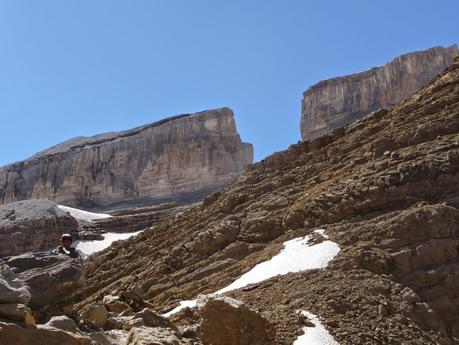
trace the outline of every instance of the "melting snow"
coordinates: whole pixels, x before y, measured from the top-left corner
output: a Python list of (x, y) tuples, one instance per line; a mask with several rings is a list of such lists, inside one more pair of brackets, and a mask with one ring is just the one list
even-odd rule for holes
[(254, 284), (278, 275), (284, 275), (290, 273), (298, 272), (310, 269), (318, 269), (327, 267), (329, 262), (337, 255), (340, 250), (339, 246), (335, 243), (328, 240), (312, 246), (307, 243), (311, 239), (310, 235), (305, 237), (293, 239), (284, 243), (284, 248), (275, 256), (268, 261), (259, 264), (228, 286), (216, 292), (223, 293), (244, 287), (250, 284)]
[(73, 246), (80, 251), (85, 255), (90, 255), (94, 253), (102, 250), (106, 248), (111, 245), (114, 241), (126, 239), (132, 236), (136, 235), (142, 231), (136, 231), (138, 232), (122, 233), (107, 233), (103, 234), (104, 240), (79, 240), (74, 242)]
[(89, 221), (90, 222), (97, 219), (102, 219), (112, 217), (111, 215), (107, 214), (100, 213), (96, 213), (85, 211), (79, 209), (68, 207), (69, 206), (58, 205), (58, 207), (62, 210), (66, 212), (69, 212), (71, 216), (79, 220), (85, 221)]
[[(331, 260), (337, 255), (340, 250), (338, 244), (329, 240), (313, 245), (307, 244), (312, 236), (307, 236), (293, 239), (284, 243), (284, 248), (276, 255), (269, 260), (261, 263), (257, 265), (251, 270), (226, 287), (216, 292), (218, 294), (222, 294), (229, 291), (245, 287), (250, 284), (254, 284), (278, 275), (284, 275), (290, 273), (298, 272), (310, 269), (315, 269), (326, 268)], [(178, 312), (186, 307), (194, 307), (196, 304), (196, 300), (181, 301), (179, 306), (163, 315), (167, 317)], [(325, 231), (321, 229), (314, 231), (326, 238)]]
[(339, 345), (324, 327), (317, 316), (307, 311), (301, 311), (301, 313), (307, 317), (314, 325), (315, 327), (303, 327), (304, 334), (297, 338), (293, 345)]

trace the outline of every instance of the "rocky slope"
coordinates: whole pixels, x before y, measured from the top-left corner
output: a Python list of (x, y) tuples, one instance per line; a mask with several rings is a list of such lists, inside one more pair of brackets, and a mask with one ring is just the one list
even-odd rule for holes
[(322, 81), (308, 89), (303, 96), (301, 118), (301, 133), (303, 140), (312, 139), (329, 132), (336, 128), (353, 122), (378, 109), (396, 104), (410, 96), (424, 86), (435, 76), (448, 66), (459, 53), (457, 45), (447, 48), (437, 47), (423, 51), (411, 53), (400, 56), (383, 66), (374, 68), (364, 72)]
[(197, 199), (230, 183), (253, 159), (252, 145), (242, 142), (236, 130), (233, 113), (228, 107), (198, 113), (172, 117), (161, 121), (123, 132), (102, 134), (92, 137), (80, 137), (65, 142), (39, 153), (28, 160), (11, 164), (0, 169), (0, 204), (31, 198), (45, 198), (69, 206), (84, 208), (103, 208), (129, 205), (159, 203), (163, 201), (175, 201), (186, 202)]
[[(164, 312), (176, 307), (179, 301), (196, 298), (198, 294), (214, 292), (226, 286), (259, 263), (267, 260), (281, 250), (284, 241), (310, 234), (317, 243), (325, 240), (314, 232), (320, 226), (332, 240), (338, 243), (341, 250), (327, 268), (310, 270), (278, 276), (229, 293), (234, 298), (259, 311), (273, 327), (276, 344), (292, 344), (308, 323), (298, 314), (297, 310), (308, 310), (321, 318), (325, 327), (340, 344), (459, 344), (459, 255), (459, 57), (451, 66), (415, 95), (391, 109), (379, 110), (359, 121), (311, 141), (301, 142), (250, 167), (228, 188), (206, 198), (203, 203), (128, 240), (115, 244), (87, 262), (87, 287), (80, 295), (77, 311), (87, 313), (109, 295), (119, 295), (120, 291), (135, 290), (142, 295), (151, 308)], [(170, 318), (175, 324), (188, 327), (207, 324), (206, 313), (185, 308)]]

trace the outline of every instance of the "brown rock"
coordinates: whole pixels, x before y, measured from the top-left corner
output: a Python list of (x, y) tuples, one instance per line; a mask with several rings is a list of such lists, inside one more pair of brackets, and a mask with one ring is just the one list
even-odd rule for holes
[(275, 344), (275, 332), (273, 326), (259, 313), (249, 308), (242, 302), (223, 296), (207, 296), (201, 295), (198, 299), (197, 303), (202, 320), (201, 328), (203, 345), (262, 345)]
[(104, 327), (107, 322), (108, 316), (107, 310), (104, 305), (98, 305), (93, 307), (92, 307), (84, 314), (84, 318), (89, 320), (97, 327)]
[(139, 327), (135, 327), (131, 329), (127, 340), (126, 345), (149, 345), (158, 344), (165, 345), (176, 345), (189, 344), (189, 341), (182, 341), (177, 333), (169, 329), (159, 328), (150, 328), (143, 326)]

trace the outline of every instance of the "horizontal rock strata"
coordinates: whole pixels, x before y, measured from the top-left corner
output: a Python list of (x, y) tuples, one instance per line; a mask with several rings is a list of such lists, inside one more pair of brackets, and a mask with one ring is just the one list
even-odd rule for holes
[[(76, 309), (82, 311), (102, 302), (103, 296), (128, 287), (141, 291), (146, 301), (162, 314), (178, 306), (180, 302), (220, 290), (260, 263), (271, 258), (282, 249), (282, 242), (305, 235), (316, 236), (315, 229), (322, 228), (333, 242), (339, 243), (341, 250), (327, 269), (306, 271), (278, 276), (228, 293), (230, 297), (242, 301), (262, 315), (274, 328), (276, 345), (292, 344), (308, 324), (296, 311), (305, 310), (321, 318), (323, 325), (339, 344), (430, 344), (459, 345), (458, 251), (459, 167), (459, 57), (452, 65), (421, 90), (392, 109), (379, 110), (355, 123), (313, 140), (301, 142), (250, 167), (228, 188), (206, 198), (202, 203), (125, 241), (117, 243), (88, 260), (86, 267), (88, 284), (81, 294)], [(191, 327), (202, 320), (198, 310), (185, 308), (170, 318), (182, 327)]]
[(172, 117), (158, 122), (122, 132), (103, 134), (88, 138), (81, 137), (70, 140), (39, 153), (29, 159), (0, 168), (0, 203), (4, 203), (33, 198), (45, 198), (64, 205), (82, 208), (111, 208), (121, 205), (138, 205), (157, 203), (165, 201), (178, 201), (182, 203), (198, 199), (209, 193), (225, 186), (235, 179), (245, 166), (251, 163), (253, 158), (252, 145), (242, 142), (237, 132), (233, 112), (226, 108)]
[(329, 132), (335, 128), (340, 127), (357, 120), (377, 109), (394, 105), (410, 96), (426, 84), (435, 76), (448, 66), (459, 53), (457, 45), (447, 48), (437, 47), (423, 51), (406, 54), (398, 57), (384, 66), (373, 68), (368, 71), (322, 81), (310, 87), (303, 95), (301, 119), (301, 134), (303, 140), (312, 139)]
[(49, 249), (58, 245), (61, 234), (74, 232), (78, 227), (78, 221), (60, 209), (56, 204), (46, 200), (32, 199), (3, 205), (0, 205), (0, 257), (4, 256), (21, 254), (30, 251), (37, 251)]

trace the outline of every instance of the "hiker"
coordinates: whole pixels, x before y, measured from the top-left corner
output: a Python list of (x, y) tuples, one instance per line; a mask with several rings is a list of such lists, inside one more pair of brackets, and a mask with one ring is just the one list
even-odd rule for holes
[(77, 258), (80, 256), (78, 251), (75, 247), (71, 247), (72, 243), (73, 240), (71, 235), (69, 234), (63, 234), (60, 239), (60, 245), (56, 248), (52, 250), (53, 255), (54, 254), (65, 254), (72, 258)]

